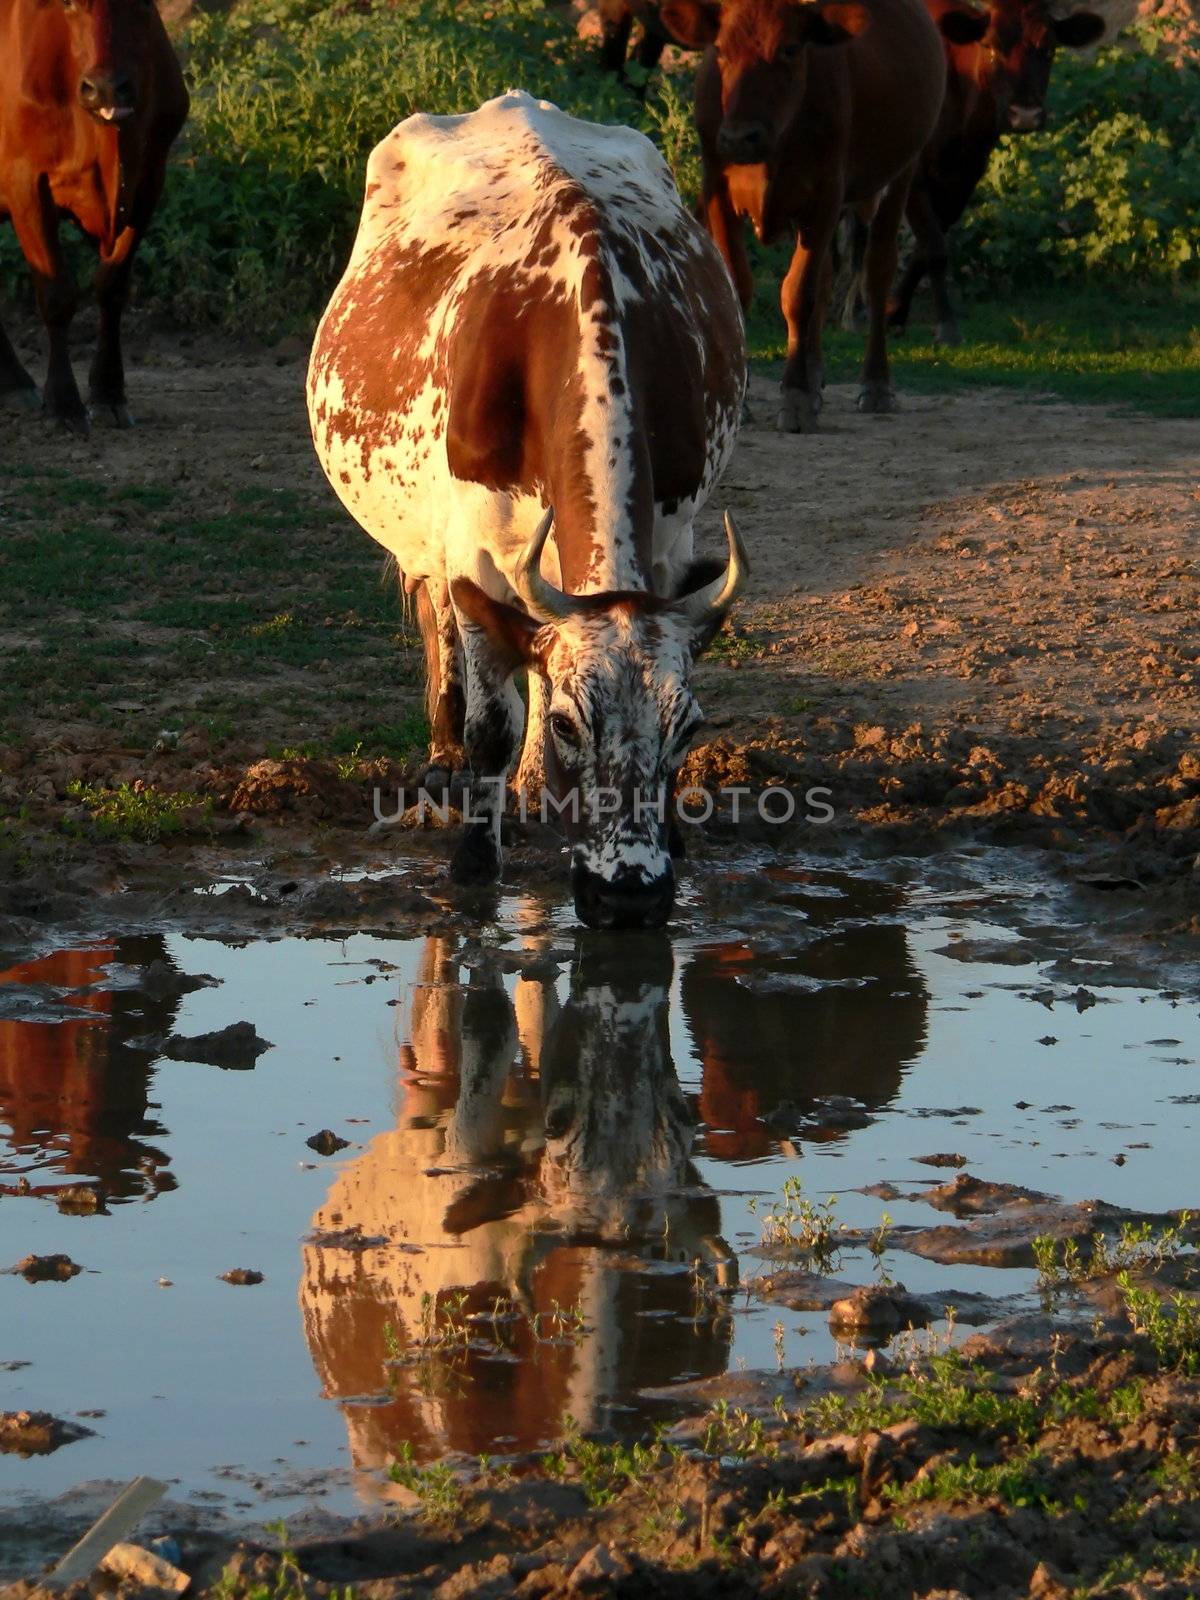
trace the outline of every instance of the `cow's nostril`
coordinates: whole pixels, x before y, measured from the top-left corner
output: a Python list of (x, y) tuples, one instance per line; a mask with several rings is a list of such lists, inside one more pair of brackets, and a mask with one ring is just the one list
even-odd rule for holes
[(92, 108), (99, 102), (99, 88), (93, 79), (85, 77), (80, 83), (80, 98), (85, 107)]

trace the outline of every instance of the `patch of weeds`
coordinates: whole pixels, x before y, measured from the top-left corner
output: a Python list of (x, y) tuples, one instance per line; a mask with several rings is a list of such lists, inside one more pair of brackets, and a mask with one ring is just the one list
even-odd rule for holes
[(212, 810), (212, 800), (189, 791), (165, 792), (139, 782), (105, 789), (76, 780), (68, 784), (67, 793), (88, 808), (91, 822), (96, 831), (106, 837), (152, 843), (167, 835), (208, 820)]
[(1093, 1234), (1086, 1254), (1075, 1239), (1058, 1241), (1046, 1234), (1033, 1240), (1033, 1251), (1041, 1287), (1052, 1290), (1079, 1283), (1087, 1278), (1130, 1272), (1152, 1271), (1188, 1250), (1191, 1213), (1181, 1212), (1178, 1223), (1158, 1230), (1150, 1222), (1124, 1223), (1115, 1239), (1098, 1230)]
[(800, 715), (811, 711), (815, 705), (812, 699), (806, 696), (798, 695), (786, 699), (782, 704), (780, 710), (787, 715)]
[(1074, 1590), (1074, 1600), (1088, 1600), (1089, 1596), (1106, 1594), (1117, 1586), (1133, 1584), (1155, 1572), (1161, 1572), (1165, 1577), (1200, 1581), (1200, 1550), (1193, 1546), (1172, 1546), (1158, 1543), (1148, 1551), (1132, 1552), (1115, 1559), (1094, 1582)]
[(1117, 1284), (1134, 1332), (1149, 1339), (1161, 1368), (1193, 1376), (1200, 1372), (1200, 1307), (1194, 1299), (1181, 1291), (1166, 1297), (1149, 1288), (1139, 1288), (1132, 1283), (1127, 1271), (1117, 1277)]
[(899, 1509), (925, 1501), (999, 1497), (1013, 1507), (1046, 1506), (1048, 1502), (1036, 1467), (1037, 1457), (1031, 1452), (1023, 1452), (1013, 1457), (992, 1465), (981, 1465), (974, 1452), (963, 1462), (944, 1462), (904, 1484), (889, 1483), (883, 1487), (883, 1497)]
[[(239, 1571), (236, 1561), (229, 1562), (208, 1592), (213, 1600), (305, 1600), (307, 1592), (304, 1576), (288, 1534), (285, 1522), (267, 1523), (267, 1528), (279, 1541), (277, 1564), (272, 1578), (254, 1578)], [(353, 1600), (354, 1592), (351, 1586), (330, 1589), (329, 1600)]]
[[(835, 1220), (836, 1198), (831, 1196), (822, 1201), (809, 1200), (804, 1194), (801, 1180), (794, 1175), (784, 1181), (781, 1200), (772, 1203), (761, 1218), (761, 1245), (769, 1250), (777, 1252), (797, 1252), (810, 1258), (817, 1271), (831, 1271), (837, 1257), (837, 1236), (844, 1227)], [(748, 1203), (752, 1214), (758, 1210), (753, 1196)]]
[(705, 653), (708, 658), (715, 661), (736, 662), (761, 658), (765, 653), (765, 648), (762, 643), (741, 632), (735, 632), (727, 626), (712, 641)]
[(767, 1437), (763, 1420), (757, 1417), (752, 1417), (742, 1408), (730, 1408), (727, 1401), (722, 1400), (715, 1404), (705, 1418), (705, 1425), (699, 1436), (700, 1449), (707, 1455), (720, 1458), (730, 1457), (740, 1459), (773, 1457), (778, 1454), (778, 1445)]
[(432, 1522), (447, 1523), (460, 1519), (465, 1507), (465, 1497), (462, 1484), (450, 1466), (439, 1461), (422, 1467), (414, 1463), (411, 1442), (404, 1441), (388, 1470), (388, 1478), (413, 1492), (418, 1498), (422, 1516)]
[(800, 1420), (815, 1431), (860, 1433), (880, 1429), (911, 1418), (928, 1426), (980, 1435), (1011, 1435), (1023, 1441), (1033, 1437), (1041, 1410), (1034, 1394), (998, 1392), (990, 1375), (979, 1368), (968, 1366), (957, 1351), (951, 1350), (930, 1357), (927, 1365), (888, 1379), (872, 1374), (865, 1390), (852, 1396), (834, 1395), (821, 1397), (800, 1414)]
[(607, 1444), (589, 1440), (583, 1436), (575, 1419), (568, 1415), (563, 1418), (564, 1438), (559, 1451), (543, 1458), (542, 1465), (548, 1474), (561, 1480), (571, 1479), (579, 1482), (591, 1506), (601, 1508), (611, 1503), (630, 1485), (642, 1484), (653, 1471), (665, 1464), (671, 1453), (657, 1438), (649, 1444)]

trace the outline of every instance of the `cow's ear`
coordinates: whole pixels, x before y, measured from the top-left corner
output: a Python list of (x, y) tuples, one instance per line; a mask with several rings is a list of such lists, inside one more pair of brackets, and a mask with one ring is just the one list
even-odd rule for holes
[(716, 41), (720, 26), (720, 5), (712, 0), (665, 0), (657, 12), (662, 26), (675, 42), (687, 48), (704, 49)]
[(1051, 26), (1060, 45), (1072, 48), (1083, 48), (1096, 42), (1105, 32), (1105, 19), (1101, 16), (1088, 10), (1078, 10), (1062, 18), (1051, 20)]
[(798, 8), (802, 17), (802, 36), (805, 43), (819, 47), (840, 46), (861, 35), (870, 24), (870, 13), (866, 6), (851, 0), (838, 0), (838, 3), (814, 4), (809, 0)]
[(499, 666), (509, 672), (538, 659), (535, 640), (543, 625), (524, 611), (494, 599), (467, 577), (459, 577), (452, 580), (451, 591), (455, 606), (467, 619), (485, 634)]
[(940, 31), (949, 42), (955, 45), (968, 45), (980, 42), (988, 31), (990, 19), (986, 13), (964, 8), (954, 8), (944, 12), (938, 20)]

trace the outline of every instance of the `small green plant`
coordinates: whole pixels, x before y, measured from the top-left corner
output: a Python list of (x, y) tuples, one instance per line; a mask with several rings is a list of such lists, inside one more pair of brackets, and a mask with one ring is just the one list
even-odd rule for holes
[[(836, 1197), (831, 1196), (820, 1202), (806, 1198), (800, 1178), (792, 1175), (784, 1181), (781, 1200), (772, 1203), (761, 1218), (761, 1244), (772, 1252), (796, 1252), (809, 1256), (817, 1271), (831, 1271), (837, 1256), (837, 1237), (842, 1227), (836, 1220)], [(752, 1213), (757, 1212), (757, 1201), (753, 1196), (748, 1204)]]
[(462, 1484), (450, 1466), (442, 1461), (423, 1466), (415, 1464), (411, 1443), (404, 1441), (387, 1471), (390, 1479), (417, 1495), (422, 1516), (430, 1522), (449, 1523), (459, 1518), (465, 1509), (465, 1497)]
[(1027, 1450), (996, 1464), (982, 1465), (973, 1451), (965, 1462), (943, 1462), (904, 1484), (890, 1483), (884, 1486), (883, 1496), (899, 1509), (929, 1500), (948, 1500), (997, 1496), (1013, 1507), (1047, 1504), (1047, 1498), (1037, 1471), (1037, 1455)]
[[(229, 1561), (209, 1591), (212, 1600), (305, 1600), (307, 1590), (304, 1576), (285, 1524), (283, 1520), (265, 1525), (280, 1543), (274, 1573), (270, 1579), (247, 1577), (239, 1571), (236, 1561)], [(353, 1600), (354, 1592), (352, 1586), (331, 1589), (329, 1600)]]
[(1182, 1291), (1164, 1297), (1152, 1289), (1133, 1285), (1128, 1272), (1122, 1272), (1116, 1281), (1134, 1332), (1147, 1338), (1155, 1351), (1160, 1367), (1193, 1376), (1200, 1372), (1200, 1303)]
[(1085, 1254), (1076, 1239), (1057, 1240), (1047, 1234), (1034, 1238), (1032, 1249), (1041, 1287), (1051, 1290), (1073, 1285), (1087, 1278), (1130, 1272), (1149, 1272), (1179, 1257), (1188, 1249), (1192, 1214), (1184, 1210), (1175, 1224), (1156, 1229), (1151, 1222), (1123, 1223), (1115, 1239), (1100, 1230), (1091, 1235), (1090, 1250)]
[(706, 1416), (704, 1426), (699, 1435), (699, 1446), (705, 1454), (720, 1458), (732, 1457), (738, 1459), (771, 1457), (778, 1454), (778, 1444), (767, 1436), (763, 1419), (752, 1417), (743, 1408), (731, 1408), (727, 1401), (721, 1400), (714, 1405)]
[(76, 780), (68, 784), (67, 793), (88, 808), (91, 823), (97, 832), (107, 837), (135, 840), (145, 843), (155, 842), (165, 835), (182, 831), (187, 826), (207, 821), (212, 812), (212, 799), (186, 791), (166, 792), (140, 782), (105, 789)]
[(649, 1444), (607, 1444), (586, 1439), (574, 1418), (567, 1414), (563, 1419), (564, 1438), (559, 1450), (543, 1458), (542, 1465), (548, 1474), (557, 1478), (578, 1480), (590, 1504), (597, 1509), (609, 1504), (631, 1485), (642, 1485), (652, 1472), (666, 1463), (672, 1454), (657, 1437)]

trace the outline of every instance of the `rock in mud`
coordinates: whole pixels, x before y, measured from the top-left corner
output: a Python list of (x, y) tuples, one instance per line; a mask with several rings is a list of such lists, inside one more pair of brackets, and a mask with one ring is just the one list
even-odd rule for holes
[(149, 1596), (180, 1595), (190, 1586), (190, 1576), (159, 1555), (133, 1543), (121, 1542), (111, 1548), (101, 1562), (102, 1570), (125, 1582), (135, 1585), (140, 1593)]
[(852, 1293), (835, 1301), (829, 1308), (829, 1320), (832, 1331), (847, 1331), (870, 1337), (884, 1337), (905, 1328), (923, 1326), (930, 1320), (927, 1303), (909, 1294), (901, 1283), (891, 1285), (877, 1284), (855, 1289)]
[(105, 1210), (104, 1198), (98, 1188), (88, 1185), (74, 1185), (61, 1188), (55, 1192), (55, 1201), (59, 1211), (66, 1214), (85, 1215), (100, 1213)]
[(66, 1282), (84, 1270), (67, 1255), (59, 1253), (45, 1256), (30, 1254), (8, 1269), (11, 1274), (23, 1276), (30, 1283), (54, 1281)]
[(951, 1182), (912, 1194), (911, 1199), (923, 1201), (938, 1210), (949, 1212), (957, 1217), (990, 1214), (1023, 1206), (1053, 1204), (1053, 1196), (1014, 1185), (990, 1183), (962, 1173)]
[(349, 1146), (350, 1141), (336, 1135), (332, 1130), (325, 1128), (309, 1138), (305, 1142), (307, 1146), (319, 1154), (326, 1156), (330, 1156)]
[(607, 1592), (612, 1584), (631, 1575), (633, 1569), (627, 1557), (615, 1547), (597, 1543), (580, 1558), (568, 1577), (567, 1588), (569, 1592), (600, 1593)]
[(25, 1457), (50, 1454), (64, 1445), (82, 1438), (92, 1436), (92, 1430), (41, 1411), (16, 1411), (12, 1412), (0, 1412), (0, 1453), (15, 1454)]
[(1060, 1243), (1070, 1240), (1084, 1248), (1097, 1231), (1116, 1239), (1123, 1225), (1148, 1223), (1161, 1228), (1177, 1225), (1180, 1219), (1177, 1213), (1142, 1213), (1094, 1200), (1072, 1204), (1017, 1201), (996, 1215), (978, 1218), (959, 1227), (943, 1226), (926, 1229), (896, 1230), (891, 1240), (894, 1247), (946, 1265), (961, 1264), (1003, 1267), (1029, 1267), (1035, 1265), (1033, 1240), (1045, 1235)]
[(913, 1158), (916, 1163), (936, 1168), (961, 1168), (967, 1165), (967, 1157), (957, 1153), (935, 1153), (929, 1155)]
[(220, 1280), (235, 1286), (251, 1286), (260, 1284), (265, 1281), (264, 1274), (258, 1269), (239, 1268), (231, 1269), (220, 1275)]
[(248, 1070), (254, 1067), (260, 1055), (274, 1046), (260, 1036), (252, 1023), (240, 1021), (218, 1031), (189, 1037), (173, 1034), (168, 1036), (157, 1046), (158, 1052), (169, 1059), (212, 1065), (228, 1070)]

